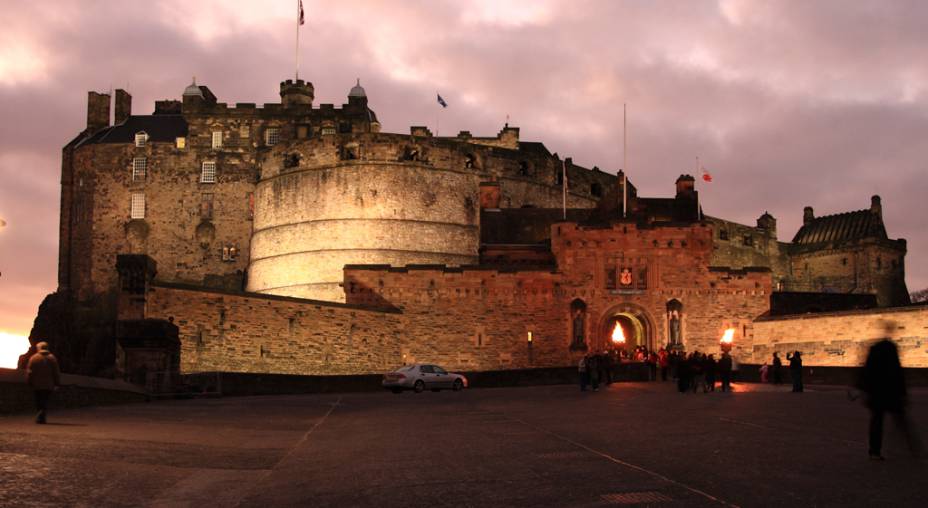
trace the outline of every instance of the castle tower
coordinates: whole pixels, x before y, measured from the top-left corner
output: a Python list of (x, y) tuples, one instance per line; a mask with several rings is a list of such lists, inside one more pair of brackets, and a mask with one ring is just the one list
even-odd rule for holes
[(299, 105), (307, 105), (311, 107), (314, 99), (314, 89), (313, 84), (300, 79), (294, 80), (289, 79), (280, 83), (280, 94), (282, 102), (284, 108), (287, 108)]

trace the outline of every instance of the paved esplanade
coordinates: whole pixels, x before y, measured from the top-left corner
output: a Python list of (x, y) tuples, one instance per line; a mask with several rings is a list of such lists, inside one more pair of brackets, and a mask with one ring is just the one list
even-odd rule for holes
[[(618, 384), (596, 393), (581, 393), (573, 386), (496, 389), (397, 395), (386, 393), (232, 398), (165, 402), (52, 412), (47, 426), (35, 426), (28, 415), (0, 418), (0, 505), (251, 506), (600, 506), (625, 504), (778, 506), (925, 506), (926, 462), (910, 458), (889, 423), (885, 462), (868, 462), (866, 444), (867, 411), (837, 386), (799, 394), (748, 385), (735, 394), (678, 394), (669, 384)], [(928, 435), (928, 391), (914, 391), (912, 416), (923, 436)]]

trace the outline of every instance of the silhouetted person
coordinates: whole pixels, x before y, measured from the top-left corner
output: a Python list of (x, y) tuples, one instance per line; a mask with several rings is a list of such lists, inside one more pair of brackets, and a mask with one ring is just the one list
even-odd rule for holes
[(721, 392), (728, 392), (731, 390), (730, 385), (732, 376), (733, 364), (731, 355), (727, 352), (724, 352), (718, 362), (717, 369), (721, 382)]
[(712, 354), (710, 354), (703, 359), (703, 369), (705, 377), (705, 384), (704, 391), (714, 392), (715, 388), (717, 373), (717, 363)]
[(583, 355), (580, 359), (578, 363), (578, 371), (580, 379), (580, 391), (586, 391), (589, 383), (589, 372), (588, 357)]
[(26, 370), (27, 368), (29, 359), (35, 354), (37, 350), (35, 345), (30, 345), (29, 349), (23, 355), (19, 356), (17, 366), (17, 370)]
[(892, 414), (897, 425), (903, 433), (913, 454), (920, 453), (921, 447), (917, 437), (910, 428), (905, 413), (907, 397), (904, 375), (900, 362), (896, 345), (886, 338), (874, 344), (870, 349), (857, 386), (866, 394), (866, 402), (871, 412), (869, 435), (869, 457), (875, 460), (884, 460), (881, 454), (882, 446), (883, 422), (884, 413), (888, 412)]
[(686, 356), (682, 355), (677, 359), (677, 372), (678, 392), (684, 393), (690, 388), (691, 376), (690, 363)]
[(773, 354), (772, 366), (773, 374), (773, 383), (778, 385), (782, 383), (782, 362), (776, 351)]
[(57, 359), (49, 352), (47, 342), (40, 342), (35, 345), (37, 351), (29, 360), (27, 366), (27, 381), (34, 388), (35, 401), (37, 410), (36, 423), (45, 425), (48, 400), (53, 390), (60, 384), (60, 372)]
[(790, 371), (793, 387), (792, 392), (803, 392), (802, 371), (802, 365), (801, 354), (798, 350), (791, 355), (787, 352), (787, 359), (790, 363)]

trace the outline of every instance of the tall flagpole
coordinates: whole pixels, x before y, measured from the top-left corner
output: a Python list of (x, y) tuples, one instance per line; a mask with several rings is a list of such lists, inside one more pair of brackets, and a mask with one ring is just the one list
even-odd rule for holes
[(623, 220), (627, 215), (627, 121), (626, 106), (623, 102), (623, 170), (622, 168), (623, 176), (622, 186), (623, 188), (622, 206), (623, 214)]
[(297, 81), (299, 78), (299, 32), (300, 24), (301, 4), (301, 0), (297, 0), (296, 4), (297, 4), (296, 31), (295, 58), (295, 77)]
[[(694, 192), (696, 196), (696, 201), (697, 221), (702, 221), (701, 214), (701, 210), (699, 204), (699, 196), (698, 192), (695, 188), (695, 177), (694, 180)], [(696, 160), (696, 170), (697, 178), (700, 177), (700, 170), (701, 166), (699, 161), (699, 157), (697, 155)]]

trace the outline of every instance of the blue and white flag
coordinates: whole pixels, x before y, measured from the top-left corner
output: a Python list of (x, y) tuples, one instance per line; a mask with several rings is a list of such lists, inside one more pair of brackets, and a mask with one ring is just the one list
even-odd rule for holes
[(444, 108), (448, 107), (446, 101), (442, 98), (440, 94), (437, 94), (437, 102)]

